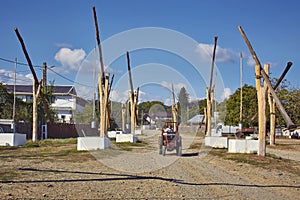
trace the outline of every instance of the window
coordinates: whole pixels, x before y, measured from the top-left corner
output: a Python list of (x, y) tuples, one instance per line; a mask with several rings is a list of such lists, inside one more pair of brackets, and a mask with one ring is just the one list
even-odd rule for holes
[(26, 96), (26, 102), (30, 102), (28, 101), (33, 100), (33, 96)]

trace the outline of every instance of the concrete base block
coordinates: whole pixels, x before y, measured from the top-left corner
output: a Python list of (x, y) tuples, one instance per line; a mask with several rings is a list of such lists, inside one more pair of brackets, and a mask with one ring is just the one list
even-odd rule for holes
[(108, 138), (116, 138), (116, 135), (119, 134), (123, 134), (123, 132), (121, 131), (108, 131)]
[(116, 141), (117, 143), (124, 142), (130, 142), (132, 143), (137, 142), (137, 136), (134, 134), (117, 134), (116, 137)]
[(135, 134), (137, 135), (141, 135), (142, 134), (142, 130), (135, 130)]
[(105, 149), (110, 147), (110, 142), (109, 138), (105, 137), (78, 137), (77, 140), (77, 150), (92, 150)]
[(24, 146), (26, 143), (26, 134), (14, 133), (1, 133), (0, 136), (0, 146)]
[(228, 146), (228, 152), (231, 153), (256, 153), (258, 150), (258, 140), (245, 140), (233, 139), (229, 139)]
[(206, 146), (210, 146), (214, 148), (228, 148), (228, 138), (226, 137), (210, 137), (206, 136), (205, 139), (205, 144)]

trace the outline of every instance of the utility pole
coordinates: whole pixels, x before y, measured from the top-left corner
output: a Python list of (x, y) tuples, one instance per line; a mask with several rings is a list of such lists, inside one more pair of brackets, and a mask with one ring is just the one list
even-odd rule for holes
[(12, 119), (13, 117), (13, 122), (12, 127), (13, 125), (12, 130), (13, 128), (13, 132), (14, 134), (16, 130), (15, 125), (16, 124), (15, 121), (15, 117), (16, 101), (16, 74), (17, 62), (17, 58), (15, 58), (14, 73), (14, 92), (13, 107), (13, 114)]
[(46, 62), (43, 62), (43, 80), (42, 85), (45, 89), (46, 92), (47, 90), (47, 86), (46, 88), (47, 84), (47, 66)]
[(242, 118), (243, 106), (242, 108), (243, 102), (243, 92), (242, 79), (243, 81), (242, 76), (243, 68), (242, 57), (242, 53), (240, 53), (240, 127), (239, 127), (242, 132), (243, 125), (242, 127)]

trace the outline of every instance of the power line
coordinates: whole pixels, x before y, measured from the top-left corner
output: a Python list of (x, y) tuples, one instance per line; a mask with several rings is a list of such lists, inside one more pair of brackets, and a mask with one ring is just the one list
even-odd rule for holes
[[(73, 84), (77, 84), (82, 86), (91, 87), (92, 87), (92, 86), (80, 83), (71, 79), (67, 77), (62, 75), (50, 68), (46, 68), (49, 70), (50, 70), (57, 75), (64, 79), (73, 83)], [(15, 61), (3, 58), (0, 57), (0, 60), (7, 62), (25, 66), (29, 66), (28, 64), (19, 62), (15, 62)], [(37, 68), (43, 68), (43, 66), (37, 65), (32, 66)], [(38, 69), (40, 70), (42, 69)]]

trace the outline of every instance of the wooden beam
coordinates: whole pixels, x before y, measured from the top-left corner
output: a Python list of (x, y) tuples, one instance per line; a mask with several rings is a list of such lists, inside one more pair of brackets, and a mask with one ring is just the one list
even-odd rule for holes
[(263, 77), (266, 84), (275, 101), (277, 107), (284, 119), (287, 125), (288, 129), (292, 129), (296, 127), (296, 126), (292, 121), (286, 112), (284, 108), (276, 94), (276, 93), (271, 84), (268, 76), (265, 72), (263, 68), (262, 69), (261, 64), (254, 50), (253, 49), (251, 44), (243, 30), (241, 26), (238, 26), (238, 28), (244, 40), (247, 45), (249, 50), (252, 55), (253, 59), (255, 60), (256, 64), (259, 68), (261, 72), (261, 76)]
[(173, 128), (176, 133), (177, 131), (177, 124), (176, 126), (177, 122), (178, 114), (177, 112), (175, 99), (174, 88), (173, 83), (172, 86), (172, 101), (173, 99), (172, 104), (172, 116), (174, 124)]
[(209, 91), (209, 95), (210, 95), (212, 87), (213, 74), (214, 68), (215, 59), (216, 49), (218, 36), (215, 36), (214, 39), (214, 45), (213, 50), (211, 67), (210, 76)]
[[(30, 58), (28, 53), (24, 42), (17, 28), (14, 28), (15, 32), (20, 43), (24, 54), (26, 58), (28, 65), (29, 66), (31, 71), (36, 85), (35, 87), (37, 87), (39, 86), (39, 82), (34, 69)], [(51, 123), (55, 122), (50, 114), (49, 110), (48, 105), (45, 100), (42, 92), (40, 92), (39, 95), (41, 98), (43, 106), (46, 112), (47, 116)]]
[(101, 72), (101, 78), (103, 81), (104, 77), (104, 68), (103, 61), (102, 52), (101, 43), (99, 31), (96, 12), (95, 6), (93, 6), (93, 10), (94, 22), (96, 33), (96, 37), (99, 53), (100, 64)]

